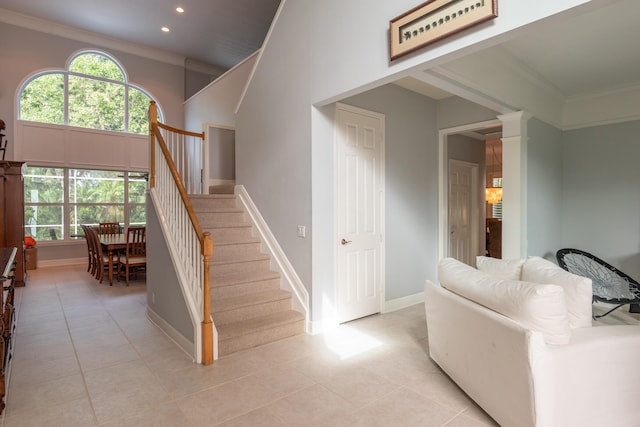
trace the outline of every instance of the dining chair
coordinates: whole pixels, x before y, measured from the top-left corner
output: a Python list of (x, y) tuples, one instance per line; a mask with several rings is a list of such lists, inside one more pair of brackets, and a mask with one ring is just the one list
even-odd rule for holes
[(123, 253), (118, 254), (117, 269), (118, 280), (124, 274), (126, 286), (129, 286), (129, 277), (131, 273), (142, 269), (146, 269), (146, 227), (128, 227), (127, 234), (126, 247)]
[(120, 224), (117, 222), (100, 222), (98, 226), (98, 235), (103, 235), (114, 236), (118, 234), (120, 234)]
[(90, 240), (91, 238), (89, 234), (89, 231), (87, 230), (88, 226), (84, 224), (79, 225), (81, 226), (87, 245), (88, 261), (88, 265), (87, 272), (89, 272), (93, 269), (94, 263), (93, 249), (92, 244)]
[(103, 254), (102, 247), (99, 238), (98, 233), (96, 229), (92, 227), (87, 227), (88, 236), (92, 248), (93, 260), (93, 264), (92, 275), (101, 283), (102, 283), (104, 276), (105, 269), (108, 269), (109, 263), (109, 258)]

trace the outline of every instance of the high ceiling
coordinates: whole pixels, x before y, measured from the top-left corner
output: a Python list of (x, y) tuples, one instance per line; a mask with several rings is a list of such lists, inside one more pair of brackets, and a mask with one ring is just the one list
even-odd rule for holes
[[(261, 47), (281, 0), (79, 0), (0, 0), (0, 8), (26, 15), (105, 35), (128, 42), (132, 42), (178, 54), (188, 58), (226, 69), (231, 68)], [(178, 5), (186, 11), (180, 15), (175, 10)], [(166, 34), (160, 30), (165, 25), (171, 30)]]
[[(34, 0), (0, 0), (0, 15), (3, 9), (106, 35), (110, 37), (175, 53), (187, 58), (228, 69), (261, 47), (281, 0), (58, 0), (54, 1)], [(581, 15), (556, 19), (541, 30), (521, 32), (521, 36), (476, 54), (477, 59), (498, 54), (527, 72), (530, 77), (553, 89), (558, 95), (567, 98), (601, 91), (624, 90), (628, 87), (640, 86), (640, 58), (635, 45), (640, 38), (640, 26), (637, 21), (640, 14), (640, 0), (602, 0), (594, 3), (606, 5)], [(446, 91), (429, 87), (409, 77), (397, 82), (401, 86), (440, 100), (449, 95)], [(183, 6), (186, 13), (178, 14), (175, 10), (176, 6)], [(159, 29), (166, 25), (171, 31), (165, 34)]]
[(501, 45), (513, 56), (537, 75), (555, 87), (566, 96), (575, 96), (592, 92), (621, 88), (640, 83), (640, 53), (636, 44), (640, 39), (640, 26), (638, 22), (640, 15), (640, 0), (623, 0), (590, 12), (561, 21), (544, 29)]

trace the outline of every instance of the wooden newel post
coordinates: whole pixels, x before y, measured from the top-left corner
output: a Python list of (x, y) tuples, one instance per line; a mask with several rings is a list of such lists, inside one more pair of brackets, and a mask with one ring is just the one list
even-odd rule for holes
[(153, 126), (155, 123), (157, 126), (157, 107), (155, 101), (150, 101), (148, 117), (149, 121), (150, 148), (150, 166), (149, 187), (152, 188), (155, 186), (155, 136)]
[(213, 249), (214, 245), (209, 232), (204, 232), (202, 246), (204, 267), (203, 294), (203, 310), (202, 333), (202, 365), (209, 365), (213, 363), (213, 324), (211, 320), (210, 303), (210, 258), (213, 254)]

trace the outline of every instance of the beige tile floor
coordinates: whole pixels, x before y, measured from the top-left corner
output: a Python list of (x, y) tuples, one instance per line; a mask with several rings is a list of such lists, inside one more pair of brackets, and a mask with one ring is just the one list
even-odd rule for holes
[(302, 426), (436, 426), (465, 427), (496, 426), (494, 422), (448, 379), (428, 357), (424, 311), (421, 305), (344, 324), (335, 330), (321, 335), (302, 335), (225, 357), (208, 367), (194, 364), (163, 335), (145, 316), (146, 297), (144, 281), (133, 281), (130, 286), (98, 284), (82, 266), (33, 270), (25, 288), (19, 288), (16, 297), (18, 320), (7, 402), (2, 421), (5, 426)]

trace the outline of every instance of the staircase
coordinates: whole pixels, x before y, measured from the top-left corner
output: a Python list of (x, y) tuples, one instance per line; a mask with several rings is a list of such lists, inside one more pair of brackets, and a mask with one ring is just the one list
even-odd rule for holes
[(243, 209), (239, 207), (234, 194), (191, 195), (191, 202), (203, 230), (210, 232), (214, 243), (214, 253), (211, 260), (211, 305), (212, 317), (218, 333), (218, 355), (221, 356), (274, 341), (304, 332), (304, 315), (291, 309), (291, 293), (280, 289), (280, 274), (270, 269), (270, 256), (261, 252), (261, 239), (255, 235), (252, 225), (247, 218)]

